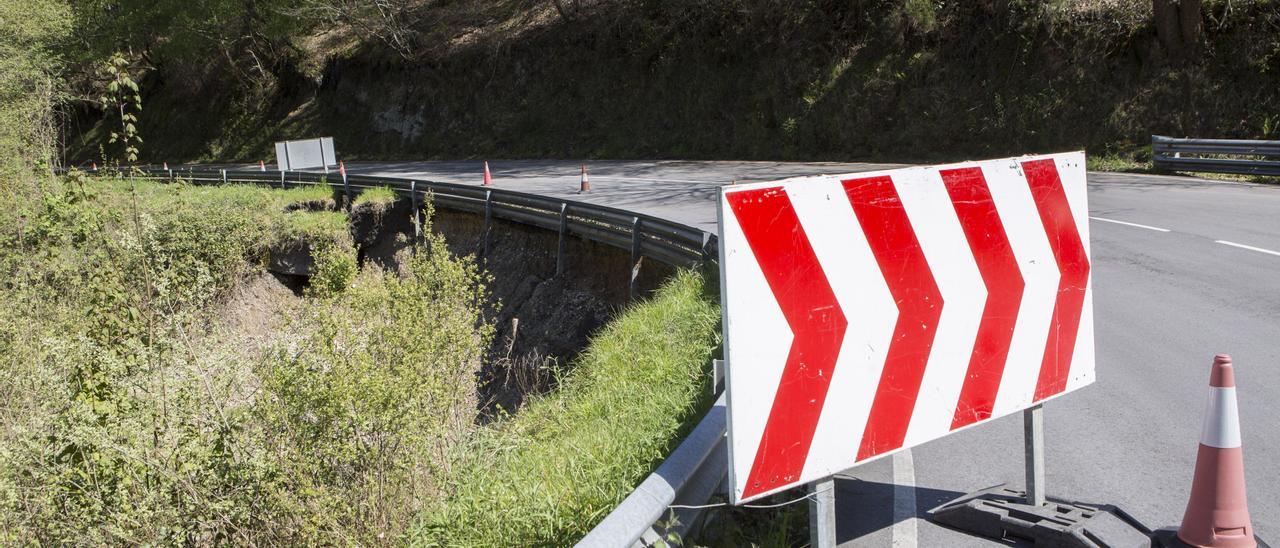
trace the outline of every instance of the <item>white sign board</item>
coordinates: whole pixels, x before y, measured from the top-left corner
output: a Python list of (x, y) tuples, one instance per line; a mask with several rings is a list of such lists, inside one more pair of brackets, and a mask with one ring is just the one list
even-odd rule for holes
[(1094, 350), (1085, 156), (1078, 152), (834, 176), (819, 176), (723, 187), (719, 202), (723, 324), (726, 348), (729, 452), (733, 502), (740, 503), (835, 474), (853, 466), (1031, 406), (1094, 382)]
[(329, 167), (337, 166), (338, 162), (335, 155), (332, 136), (311, 139), (275, 142), (278, 168), (282, 171), (321, 168), (327, 172)]

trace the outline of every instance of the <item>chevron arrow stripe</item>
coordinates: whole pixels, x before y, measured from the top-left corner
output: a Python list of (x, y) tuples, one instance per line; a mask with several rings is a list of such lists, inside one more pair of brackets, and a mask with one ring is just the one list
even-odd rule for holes
[(796, 481), (802, 471), (823, 405), (847, 323), (791, 202), (782, 188), (766, 188), (729, 195), (728, 202), (739, 222), (748, 243), (793, 334), (791, 345), (774, 400), (743, 496), (748, 496)]
[(1061, 276), (1035, 393), (1035, 402), (1065, 391), (1070, 369), (1089, 277), (1090, 265), (1054, 161), (1050, 159), (1023, 162), (1022, 166)]
[(1003, 373), (1025, 285), (986, 180), (979, 167), (940, 170), (941, 177), (971, 249), (987, 291), (980, 324), (950, 429), (957, 429), (990, 417)]
[(944, 303), (919, 243), (890, 176), (845, 180), (842, 185), (871, 247), (899, 311), (885, 364), (856, 457), (861, 460), (901, 447), (908, 428)]

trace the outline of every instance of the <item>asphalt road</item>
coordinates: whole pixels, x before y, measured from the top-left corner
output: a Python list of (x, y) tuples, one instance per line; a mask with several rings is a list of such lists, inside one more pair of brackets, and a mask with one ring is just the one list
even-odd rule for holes
[[(1097, 366), (1098, 383), (1045, 405), (1047, 483), (1049, 496), (1121, 507), (1152, 528), (1180, 522), (1192, 474), (1212, 356), (1222, 351), (1235, 357), (1250, 506), (1257, 534), (1273, 543), (1280, 542), (1280, 258), (1280, 188), (1179, 177), (1090, 172), (1089, 178)], [(921, 520), (925, 511), (960, 494), (1001, 483), (1020, 489), (1023, 483), (1021, 416), (1015, 414), (846, 472), (857, 479), (837, 481), (840, 541), (859, 546), (946, 546), (990, 544)], [(894, 166), (864, 164), (747, 162), (615, 161), (589, 163), (592, 192), (578, 196), (578, 163), (566, 161), (491, 161), (495, 186), (610, 205), (659, 216), (714, 231), (716, 186), (736, 181), (761, 181), (799, 175), (864, 171)], [(351, 172), (480, 184), (482, 167), (479, 162), (407, 162), (348, 165)]]

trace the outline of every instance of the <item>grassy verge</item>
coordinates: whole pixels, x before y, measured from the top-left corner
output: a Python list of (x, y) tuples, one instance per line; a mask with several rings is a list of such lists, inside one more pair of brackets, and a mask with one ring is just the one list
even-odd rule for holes
[(1280, 177), (1221, 173), (1168, 171), (1158, 170), (1154, 167), (1151, 161), (1131, 155), (1100, 155), (1087, 157), (1087, 169), (1091, 171), (1097, 171), (1175, 175), (1215, 180), (1261, 184), (1280, 184)]
[(1124, 172), (1135, 173), (1157, 173), (1149, 160), (1138, 160), (1131, 156), (1119, 155), (1087, 155), (1087, 170), (1092, 171)]
[(357, 206), (364, 204), (370, 204), (377, 207), (387, 207), (394, 203), (397, 199), (396, 193), (388, 187), (382, 186), (363, 190), (355, 199), (353, 203)]
[(293, 208), (326, 211), (336, 210), (338, 201), (334, 198), (335, 190), (327, 184), (294, 186), (280, 193), (290, 203)]
[(446, 502), (426, 511), (416, 532), (416, 540), (427, 545), (567, 545), (576, 541), (615, 506), (663, 459), (689, 425), (707, 407), (706, 369), (714, 347), (719, 310), (702, 296), (703, 279), (691, 272), (681, 272), (650, 301), (630, 308), (599, 333), (557, 391), (530, 403), (521, 413), (487, 429), (460, 455)]

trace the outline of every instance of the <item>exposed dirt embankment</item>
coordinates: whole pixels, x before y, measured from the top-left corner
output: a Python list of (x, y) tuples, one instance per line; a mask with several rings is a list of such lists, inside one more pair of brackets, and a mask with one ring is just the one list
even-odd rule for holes
[[(627, 303), (631, 269), (628, 251), (570, 236), (566, 246), (566, 266), (564, 275), (556, 276), (557, 233), (506, 221), (494, 220), (489, 233), (489, 254), (483, 258), (484, 267), (493, 277), (490, 287), (493, 299), (494, 321), (499, 334), (494, 343), (481, 389), (483, 398), (508, 410), (517, 408), (527, 393), (546, 390), (554, 382), (555, 368), (565, 366), (586, 346), (590, 336)], [(437, 210), (431, 228), (445, 236), (452, 251), (458, 254), (480, 254), (483, 248), (484, 218), (474, 214)], [(646, 259), (641, 268), (637, 284), (643, 294), (656, 288), (673, 272), (672, 267)]]
[[(485, 409), (515, 411), (529, 394), (551, 389), (558, 374), (586, 347), (590, 336), (607, 322), (629, 301), (630, 252), (570, 236), (566, 245), (566, 273), (556, 276), (557, 233), (497, 219), (490, 222), (488, 254), (482, 256), (485, 223), (481, 215), (437, 209), (430, 223), (430, 229), (444, 236), (451, 252), (459, 256), (474, 255), (491, 278), (488, 287), (491, 299), (489, 316), (498, 331), (479, 381), (480, 399)], [(350, 232), (361, 264), (372, 264), (396, 273), (413, 244), (415, 230), (410, 202), (403, 199), (390, 203), (358, 203), (349, 214)], [(306, 276), (314, 264), (306, 242), (273, 251), (271, 269), (277, 273)], [(650, 260), (643, 260), (637, 283), (642, 295), (656, 288), (674, 271), (672, 267)]]

